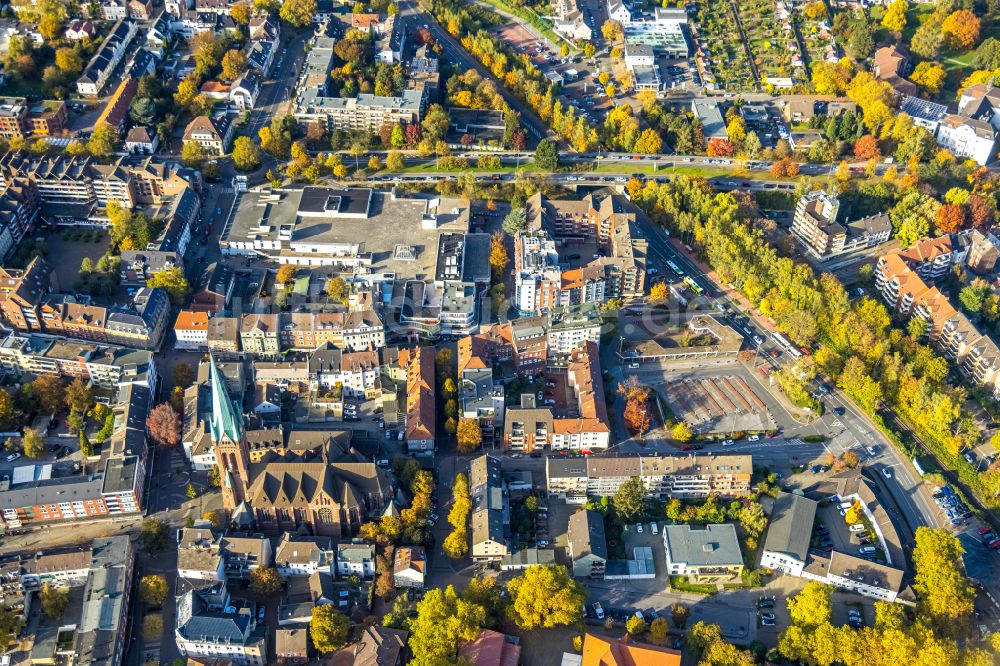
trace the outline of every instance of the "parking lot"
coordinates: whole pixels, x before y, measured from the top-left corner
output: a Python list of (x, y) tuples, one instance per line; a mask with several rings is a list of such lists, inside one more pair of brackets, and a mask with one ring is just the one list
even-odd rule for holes
[(775, 423), (766, 405), (744, 378), (738, 375), (702, 378), (692, 377), (663, 385), (666, 396), (675, 415), (687, 422), (696, 432), (708, 432), (763, 431), (775, 428)]

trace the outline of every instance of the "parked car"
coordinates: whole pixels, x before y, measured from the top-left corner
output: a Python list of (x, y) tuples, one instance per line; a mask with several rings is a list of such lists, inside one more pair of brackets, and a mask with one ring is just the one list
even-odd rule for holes
[(593, 607), (594, 613), (598, 620), (604, 620), (605, 614), (600, 602), (594, 602)]
[(762, 618), (761, 621), (762, 626), (771, 627), (775, 626), (775, 622), (773, 618), (769, 619), (765, 618)]
[(658, 533), (658, 527), (657, 523), (654, 522), (650, 524), (650, 530), (653, 535), (657, 535)]
[(883, 475), (886, 479), (891, 479), (892, 477), (892, 473), (890, 468), (886, 467), (881, 469), (881, 471)]
[(874, 555), (876, 552), (876, 548), (873, 546), (867, 545), (859, 548), (859, 553), (862, 555)]
[(636, 526), (636, 532), (641, 535), (644, 531), (643, 526), (641, 523), (637, 523)]
[(774, 608), (775, 604), (775, 598), (767, 598), (761, 597), (757, 602), (758, 608), (766, 609), (770, 608)]
[(757, 441), (760, 439), (759, 435), (751, 435), (747, 438), (749, 442), (753, 442)]
[(20, 458), (22, 454), (18, 453), (12, 453), (6, 457), (6, 462), (12, 462)]
[(867, 453), (871, 456), (875, 456), (878, 454), (877, 453), (876, 449), (872, 446), (867, 446), (866, 449)]
[(765, 611), (760, 612), (760, 616), (762, 620), (769, 620), (774, 621), (775, 617), (774, 612)]
[(862, 532), (866, 529), (864, 525), (856, 523), (849, 525), (849, 532)]

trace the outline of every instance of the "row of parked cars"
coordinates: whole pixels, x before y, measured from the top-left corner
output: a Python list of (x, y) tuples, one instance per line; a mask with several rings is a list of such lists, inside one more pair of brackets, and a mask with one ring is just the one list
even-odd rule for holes
[(933, 494), (934, 499), (939, 509), (944, 512), (946, 517), (951, 525), (957, 526), (964, 525), (967, 519), (971, 514), (971, 510), (957, 497), (952, 489), (948, 486), (943, 486), (936, 489)]

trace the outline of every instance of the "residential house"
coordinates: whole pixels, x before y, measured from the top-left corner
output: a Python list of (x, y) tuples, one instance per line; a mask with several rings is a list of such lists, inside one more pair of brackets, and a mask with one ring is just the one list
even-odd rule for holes
[(305, 537), (286, 532), (282, 536), (274, 557), (276, 569), (284, 576), (301, 575), (310, 575), (316, 572), (332, 574), (336, 558), (336, 554), (331, 541), (328, 537)]
[(607, 560), (609, 559), (604, 527), (603, 517), (598, 512), (590, 510), (582, 510), (575, 513), (570, 517), (568, 525), (568, 554), (572, 564), (572, 575), (577, 578), (586, 578), (603, 579)]
[(427, 569), (426, 552), (424, 548), (420, 546), (397, 547), (394, 554), (393, 573), (394, 584), (397, 589), (406, 588), (423, 589)]
[(233, 84), (229, 93), (229, 98), (232, 105), (239, 110), (250, 110), (255, 108), (257, 98), (260, 92), (262, 83), (260, 75), (254, 71), (248, 71), (238, 78)]
[(328, 662), (328, 666), (401, 666), (407, 643), (408, 632), (401, 630), (378, 626), (373, 626), (364, 630), (358, 642), (346, 646), (331, 656)]
[(435, 450), (436, 414), (435, 389), (435, 360), (433, 347), (417, 347), (401, 350), (399, 356), (400, 367), (406, 370), (406, 411), (404, 439), (407, 445), (407, 451), (411, 453)]
[(136, 154), (151, 155), (155, 153), (158, 147), (159, 143), (158, 133), (140, 125), (136, 125), (130, 129), (125, 138), (125, 148), (129, 153)]
[[(565, 652), (562, 662), (564, 666), (568, 663), (582, 666), (680, 666), (683, 654), (678, 650), (655, 646), (647, 643), (639, 644), (635, 643), (630, 635), (626, 634), (620, 639), (611, 639), (586, 633), (584, 637), (581, 656)], [(567, 662), (567, 656), (572, 657), (571, 661)]]
[(740, 576), (744, 567), (743, 559), (734, 525), (729, 523), (693, 527), (689, 525), (667, 525), (663, 527), (663, 535), (666, 569), (669, 576), (685, 576), (695, 582), (711, 582), (731, 580)]
[(878, 49), (874, 54), (873, 65), (873, 73), (876, 79), (889, 84), (893, 89), (897, 96), (916, 96), (919, 92), (916, 84), (903, 77), (911, 60), (908, 51), (902, 45), (889, 45)]
[(217, 117), (197, 116), (191, 120), (185, 129), (183, 140), (185, 144), (194, 143), (200, 144), (207, 155), (224, 156), (229, 150), (234, 128), (231, 118), (227, 115), (215, 116)]
[(800, 577), (809, 559), (809, 548), (817, 506), (816, 501), (792, 493), (780, 493), (774, 502), (761, 557), (761, 567)]
[(209, 588), (189, 590), (177, 598), (175, 640), (179, 654), (194, 660), (224, 659), (233, 664), (252, 666), (264, 666), (267, 662), (267, 639), (265, 623), (257, 623), (257, 603), (249, 600), (232, 598), (229, 594), (226, 582), (222, 581)]
[(370, 544), (360, 543), (337, 544), (336, 559), (336, 567), (337, 575), (342, 578), (356, 575), (363, 579), (375, 578), (375, 565), (374, 546)]
[(521, 646), (518, 638), (488, 629), (481, 629), (476, 639), (464, 642), (460, 645), (458, 655), (460, 660), (476, 666), (512, 666), (520, 663)]
[(116, 67), (121, 61), (138, 30), (138, 24), (132, 21), (125, 20), (123, 15), (113, 27), (96, 52), (84, 69), (76, 84), (78, 93), (85, 96), (96, 97), (101, 94)]
[(284, 664), (295, 665), (307, 664), (309, 657), (309, 650), (308, 630), (304, 628), (280, 628), (275, 631), (275, 654), (277, 659)]

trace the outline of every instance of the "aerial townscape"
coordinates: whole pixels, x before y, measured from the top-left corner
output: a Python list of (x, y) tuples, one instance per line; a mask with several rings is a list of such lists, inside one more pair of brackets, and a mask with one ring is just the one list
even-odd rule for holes
[(995, 666), (1000, 656), (1000, 0), (7, 0), (0, 10), (0, 666)]

